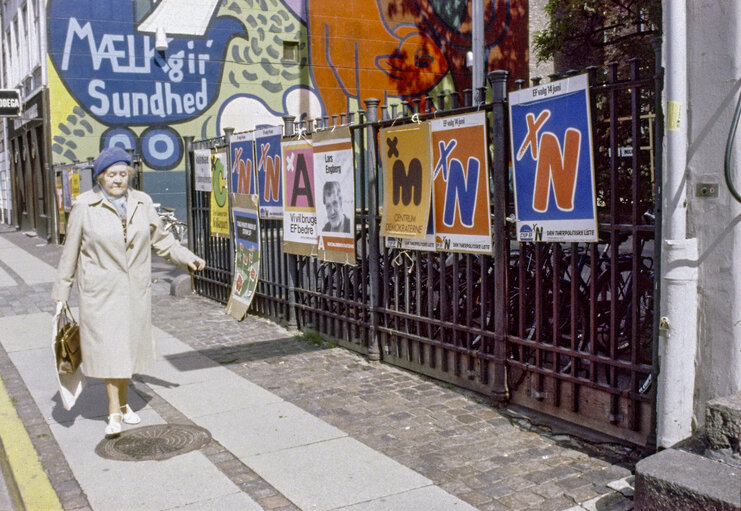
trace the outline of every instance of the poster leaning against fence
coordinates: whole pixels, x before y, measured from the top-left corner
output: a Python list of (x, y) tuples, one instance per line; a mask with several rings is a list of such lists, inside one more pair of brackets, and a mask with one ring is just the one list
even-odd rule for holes
[(379, 142), (383, 172), (383, 210), (380, 235), (402, 238), (423, 239), (427, 233), (431, 198), (430, 145), (430, 136), (429, 123), (424, 123), (381, 129)]
[(437, 250), (443, 251), (492, 254), (492, 243), (490, 215), (488, 157), (486, 130), (486, 118), (483, 111), (471, 114), (442, 118), (431, 121), (432, 141), (434, 229)]
[(283, 219), (283, 204), (281, 154), (281, 140), (283, 129), (278, 126), (255, 130), (255, 149), (257, 160), (257, 170), (260, 218), (267, 219)]
[(355, 264), (354, 186), (353, 149), (351, 134), (349, 128), (345, 127), (330, 131), (318, 132), (313, 137), (314, 171), (317, 206), (318, 254), (321, 260), (350, 264)]
[(241, 321), (249, 307), (256, 291), (260, 267), (260, 243), (258, 209), (258, 195), (231, 194), (231, 212), (234, 235), (234, 267), (231, 294), (225, 311), (237, 320)]
[(255, 173), (254, 132), (247, 132), (232, 135), (229, 140), (231, 160), (232, 166), (230, 174), (230, 192), (241, 194), (256, 194)]
[(282, 143), (284, 196), (283, 225), (283, 252), (299, 255), (317, 255), (317, 240), (313, 153), (311, 140), (304, 139), (286, 141)]
[(511, 143), (514, 171), (514, 186), (518, 241), (583, 242), (597, 241), (597, 224), (590, 106), (587, 74), (585, 74), (509, 93)]

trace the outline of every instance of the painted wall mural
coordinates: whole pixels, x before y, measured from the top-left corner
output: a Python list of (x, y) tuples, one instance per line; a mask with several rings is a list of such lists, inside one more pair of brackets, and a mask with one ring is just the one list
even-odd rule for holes
[[(389, 104), (446, 90), (469, 88), (469, 71), (465, 66), (465, 53), (470, 47), (470, 5), (466, 0), (346, 0), (339, 11), (335, 2), (317, 0), (137, 0), (133, 2), (89, 0), (48, 0), (49, 78), (51, 104), (52, 148), (55, 163), (68, 163), (96, 156), (101, 148), (116, 144), (140, 153), (147, 170), (183, 169), (184, 136), (191, 135), (198, 139), (220, 136), (227, 126), (239, 132), (283, 123), (283, 115), (311, 118), (357, 110), (368, 97), (376, 97)], [(507, 68), (514, 77), (527, 78), (527, 2), (523, 0), (490, 0), (485, 2), (487, 51), (490, 68)], [(165, 31), (169, 47), (164, 52), (154, 49), (157, 30)]]

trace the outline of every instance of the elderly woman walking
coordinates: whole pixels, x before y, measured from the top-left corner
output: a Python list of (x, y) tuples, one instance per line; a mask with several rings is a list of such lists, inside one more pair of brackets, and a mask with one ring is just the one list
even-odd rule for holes
[(148, 194), (127, 187), (133, 172), (130, 155), (118, 146), (103, 150), (93, 163), (93, 179), (98, 182), (93, 189), (78, 196), (70, 214), (65, 245), (59, 264), (57, 278), (52, 293), (58, 307), (68, 300), (73, 279), (76, 273), (79, 291), (79, 317), (83, 372), (86, 376), (104, 378), (109, 402), (109, 415), (105, 430), (106, 436), (116, 436), (121, 432), (122, 423), (135, 424), (140, 422), (139, 416), (128, 406), (127, 395), (129, 381), (133, 374), (146, 370), (156, 359), (151, 320), (151, 247), (159, 255), (184, 268), (200, 272), (206, 262), (181, 245), (164, 228)]

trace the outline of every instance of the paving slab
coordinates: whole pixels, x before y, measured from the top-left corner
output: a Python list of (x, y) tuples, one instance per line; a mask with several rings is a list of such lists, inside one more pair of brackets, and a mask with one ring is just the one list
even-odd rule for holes
[(228, 378), (231, 373), (220, 366), (208, 358), (197, 353), (192, 353), (187, 355), (171, 356), (158, 360), (147, 370), (147, 374), (175, 384), (190, 384), (217, 380), (221, 378)]
[(51, 352), (52, 338), (52, 320), (53, 316), (45, 312), (10, 316), (0, 317), (0, 341), (7, 352), (10, 353), (17, 351), (40, 348), (43, 347)]
[(14, 278), (4, 270), (5, 269), (0, 268), (0, 287), (12, 287), (18, 285)]
[[(65, 410), (62, 404), (54, 371), (54, 358), (50, 348), (41, 348), (40, 349), (17, 351), (9, 354), (11, 360), (20, 374), (47, 423), (71, 423), (80, 418), (98, 418), (103, 419), (108, 415), (106, 390), (103, 379), (88, 378), (86, 387), (82, 392), (75, 405), (69, 410)], [(128, 396), (130, 406), (135, 410), (140, 410), (145, 406), (145, 402), (137, 393), (130, 391)]]
[(180, 356), (190, 355), (194, 353), (191, 347), (161, 329), (154, 327), (153, 330), (153, 334), (157, 350), (158, 359), (170, 358)]
[(227, 374), (219, 375), (218, 379), (189, 384), (180, 385), (175, 387), (159, 387), (154, 389), (159, 395), (187, 416), (193, 419), (207, 415), (260, 405), (264, 405), (283, 401), (280, 397), (234, 374), (227, 371)]
[(314, 444), (243, 458), (246, 464), (303, 510), (324, 511), (380, 498), (431, 485), (431, 481), (410, 469), (381, 454), (352, 438), (344, 437)]
[(226, 511), (231, 510), (238, 511), (263, 511), (263, 507), (258, 504), (243, 492), (239, 492), (214, 498), (215, 499), (204, 500), (178, 507), (167, 511), (218, 511), (222, 510)]
[(434, 485), (421, 488), (360, 503), (336, 509), (335, 511), (388, 511), (393, 510), (416, 511), (476, 511), (474, 507), (452, 496)]
[(28, 285), (32, 285), (42, 283), (54, 282), (56, 278), (56, 270), (55, 268), (29, 253), (3, 237), (0, 237), (0, 259)]
[[(218, 470), (201, 452), (195, 451), (161, 461), (116, 461), (99, 457), (95, 452), (95, 447), (102, 439), (101, 421), (82, 419), (71, 428), (56, 424), (50, 425), (51, 429), (80, 485), (84, 490), (92, 508), (98, 510), (165, 510), (204, 502), (236, 493), (240, 489)], [(253, 509), (262, 509), (253, 501)]]
[(196, 424), (209, 430), (217, 441), (239, 458), (271, 452), (347, 436), (343, 431), (334, 427), (293, 405), (284, 401), (199, 417), (195, 419)]

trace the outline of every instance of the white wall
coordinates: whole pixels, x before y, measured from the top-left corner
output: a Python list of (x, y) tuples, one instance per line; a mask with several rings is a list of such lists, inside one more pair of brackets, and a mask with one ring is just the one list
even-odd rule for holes
[(533, 40), (536, 32), (544, 30), (549, 24), (550, 20), (544, 8), (548, 0), (529, 0), (529, 47), (530, 51), (529, 60), (529, 74), (530, 78), (537, 77), (541, 77), (544, 81), (548, 81), (548, 75), (554, 73), (554, 64), (552, 59), (545, 62), (538, 62), (533, 47)]
[[(741, 32), (737, 26), (741, 12), (738, 0), (686, 0), (687, 10), (688, 111), (689, 145), (687, 155), (688, 237), (697, 237), (699, 249), (699, 299), (698, 348), (695, 393), (695, 411), (698, 424), (704, 423), (704, 409), (708, 399), (741, 391), (741, 207), (726, 190), (723, 169), (723, 155), (733, 112), (741, 85)], [(696, 183), (718, 183), (720, 195), (716, 198), (700, 198), (695, 195)], [(735, 153), (733, 168), (741, 169), (741, 148)], [(741, 131), (736, 138), (736, 146), (741, 147)], [(741, 190), (741, 176), (737, 176), (736, 181)]]

